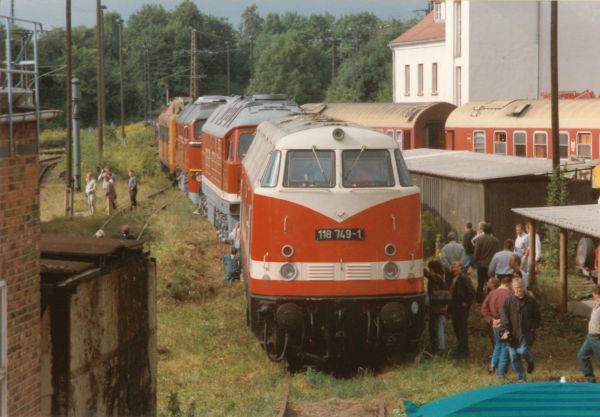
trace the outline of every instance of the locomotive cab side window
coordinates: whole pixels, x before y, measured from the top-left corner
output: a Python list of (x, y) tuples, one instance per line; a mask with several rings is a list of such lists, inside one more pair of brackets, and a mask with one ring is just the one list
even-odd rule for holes
[(395, 150), (394, 153), (400, 184), (405, 187), (408, 187), (413, 185), (412, 179), (409, 171), (400, 151), (401, 150)]
[(206, 122), (206, 120), (197, 119), (194, 124), (194, 138), (197, 139), (201, 139), (202, 135), (202, 129), (204, 125)]
[(261, 181), (261, 187), (275, 187), (277, 184), (280, 164), (281, 156), (281, 152), (277, 150), (271, 153), (271, 155), (267, 166)]
[(394, 186), (394, 177), (389, 152), (386, 150), (365, 150), (364, 148), (360, 150), (346, 150), (342, 152), (342, 160), (343, 186), (347, 188), (366, 187), (390, 187)]
[(313, 150), (295, 150), (287, 152), (285, 171), (283, 183), (283, 187), (292, 187), (305, 188), (309, 187), (320, 188), (332, 188), (335, 184), (335, 155), (333, 151), (329, 151), (312, 149)]
[(255, 136), (255, 134), (251, 133), (243, 133), (239, 135), (238, 148), (238, 152), (237, 152), (239, 160), (243, 160)]
[(222, 141), (228, 146), (228, 153), (227, 160), (229, 161), (233, 161), (234, 155), (234, 144), (233, 140), (226, 140)]

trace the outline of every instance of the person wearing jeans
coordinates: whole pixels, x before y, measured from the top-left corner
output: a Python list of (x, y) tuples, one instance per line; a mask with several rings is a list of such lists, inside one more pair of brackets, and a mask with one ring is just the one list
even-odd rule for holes
[(507, 276), (503, 276), (500, 282), (500, 286), (489, 293), (485, 299), (481, 306), (481, 312), (484, 317), (491, 327), (493, 335), (494, 345), (491, 359), (489, 367), (489, 374), (494, 373), (497, 369), (497, 374), (499, 378), (503, 378), (507, 372), (508, 364), (508, 348), (506, 342), (501, 339), (502, 332), (501, 323), (501, 310), (504, 303), (511, 293), (510, 285), (513, 277)]
[(428, 268), (424, 272), (428, 280), (427, 286), (429, 301), (429, 329), (431, 348), (433, 353), (442, 353), (445, 349), (445, 316), (447, 312), (450, 299), (450, 294), (445, 281), (443, 267), (440, 261), (435, 260), (428, 262)]
[(530, 373), (534, 371), (534, 359), (530, 349), (535, 339), (535, 333), (540, 324), (541, 320), (540, 312), (537, 302), (525, 292), (523, 280), (520, 278), (513, 278), (512, 285), (514, 293), (507, 298), (502, 306), (501, 315), (501, 321), (500, 325), (502, 334), (501, 339), (507, 341), (510, 361), (518, 377), (518, 380), (522, 382), (526, 380), (524, 370), (521, 361), (523, 358), (527, 364), (527, 372)]
[(591, 361), (592, 356), (595, 356), (600, 365), (600, 286), (596, 286), (592, 291), (592, 295), (596, 303), (592, 311), (588, 327), (588, 333), (577, 355), (581, 369), (587, 382), (593, 383), (597, 382), (595, 376)]

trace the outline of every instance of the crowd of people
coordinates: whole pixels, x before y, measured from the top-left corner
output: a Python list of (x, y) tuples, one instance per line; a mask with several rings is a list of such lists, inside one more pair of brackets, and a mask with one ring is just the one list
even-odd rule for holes
[[(85, 198), (88, 208), (88, 212), (93, 215), (96, 211), (96, 201), (97, 181), (101, 183), (102, 194), (105, 200), (106, 206), (106, 213), (110, 216), (117, 207), (116, 176), (108, 167), (103, 167), (96, 180), (90, 171), (85, 176), (86, 181), (85, 194)], [(137, 198), (138, 180), (133, 170), (128, 170), (128, 188), (130, 199), (130, 210), (134, 210), (137, 206)]]
[[(519, 381), (526, 381), (526, 374), (535, 371), (535, 361), (531, 349), (536, 337), (536, 331), (542, 322), (538, 302), (528, 290), (529, 278), (527, 268), (531, 242), (535, 242), (537, 261), (541, 256), (541, 242), (537, 233), (534, 240), (527, 232), (530, 226), (515, 225), (515, 239), (507, 239), (502, 243), (493, 235), (491, 224), (481, 221), (475, 231), (470, 223), (466, 223), (461, 244), (453, 231), (447, 235), (447, 243), (441, 248), (439, 258), (429, 262), (424, 274), (428, 279), (427, 290), (429, 302), (429, 332), (431, 348), (434, 353), (442, 353), (446, 350), (445, 335), (445, 318), (450, 317), (457, 342), (456, 355), (463, 358), (469, 356), (469, 342), (468, 319), (471, 306), (475, 303), (480, 304), (480, 312), (488, 324), (492, 348), (489, 365), (489, 373), (504, 379), (511, 364)], [(600, 305), (596, 305), (590, 318), (589, 333), (579, 351), (578, 359), (587, 382), (596, 382), (590, 359), (595, 355), (600, 362)], [(593, 290), (594, 299), (600, 303), (600, 286)], [(468, 272), (476, 278), (477, 284), (475, 288)]]

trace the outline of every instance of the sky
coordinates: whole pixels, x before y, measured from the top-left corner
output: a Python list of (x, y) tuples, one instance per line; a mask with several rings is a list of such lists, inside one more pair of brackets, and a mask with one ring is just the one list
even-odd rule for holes
[[(276, 13), (295, 12), (307, 15), (315, 13), (320, 14), (328, 12), (336, 16), (368, 11), (381, 18), (387, 18), (408, 19), (414, 17), (415, 10), (427, 8), (427, 0), (193, 0), (203, 13), (226, 18), (238, 29), (240, 22), (240, 16), (245, 8), (253, 3), (257, 4), (259, 14), (263, 17), (272, 12)], [(15, 9), (15, 17), (30, 20), (41, 22), (45, 29), (65, 26), (65, 0), (13, 0)], [(103, 4), (111, 11), (118, 12), (126, 19), (144, 4), (153, 3), (162, 4), (165, 9), (172, 10), (182, 0), (103, 0)], [(96, 0), (72, 0), (72, 25), (95, 26)], [(0, 15), (10, 16), (10, 8), (11, 0), (0, 0)]]

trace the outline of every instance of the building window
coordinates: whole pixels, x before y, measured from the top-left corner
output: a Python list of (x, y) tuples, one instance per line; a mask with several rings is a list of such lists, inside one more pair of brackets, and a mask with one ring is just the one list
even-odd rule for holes
[(461, 1), (455, 1), (454, 6), (454, 57), (461, 57), (461, 41), (462, 43), (461, 34), (462, 19), (461, 16)]
[(457, 65), (455, 73), (455, 101), (454, 105), (461, 106), (462, 97), (461, 92), (462, 86), (461, 77), (462, 79), (462, 74), (461, 67)]
[(418, 64), (418, 95), (421, 96), (423, 95), (423, 64)]
[(432, 67), (432, 95), (437, 95), (438, 93), (438, 64), (433, 62)]
[(7, 410), (7, 289), (5, 281), (0, 281), (0, 416), (4, 417), (8, 415)]
[(405, 65), (405, 92), (405, 96), (409, 96), (410, 94), (410, 65)]
[(579, 157), (588, 159), (591, 158), (592, 151), (591, 146), (592, 148), (592, 136), (590, 132), (577, 132), (577, 156)]
[(567, 159), (568, 157), (569, 143), (569, 136), (567, 132), (560, 132), (559, 135), (559, 155), (560, 159)]
[(494, 154), (497, 154), (506, 155), (506, 140), (507, 136), (506, 132), (505, 132), (498, 131), (494, 132)]
[(534, 158), (547, 158), (547, 134), (544, 132), (535, 132), (534, 135)]
[(475, 131), (473, 134), (473, 151), (479, 153), (485, 153), (485, 132), (481, 131)]
[(440, 22), (443, 20), (442, 11), (442, 5), (440, 1), (435, 1), (433, 6), (434, 10), (434, 21), (436, 22)]
[(513, 152), (514, 156), (521, 157), (526, 157), (526, 132), (513, 132)]

